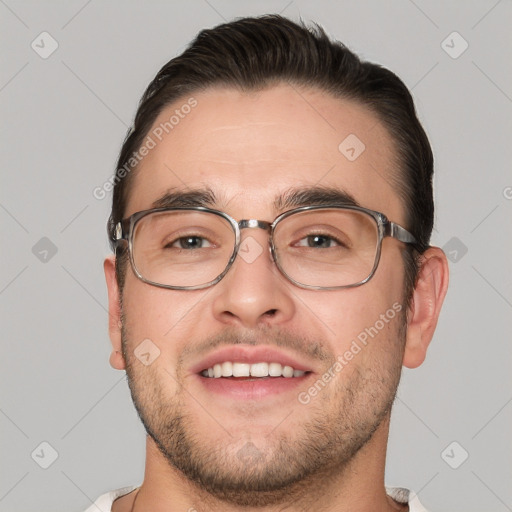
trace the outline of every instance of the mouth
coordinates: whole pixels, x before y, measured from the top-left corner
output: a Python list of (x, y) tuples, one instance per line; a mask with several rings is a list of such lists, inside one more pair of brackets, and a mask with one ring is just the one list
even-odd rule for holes
[(310, 372), (293, 368), (292, 366), (282, 364), (278, 362), (267, 362), (249, 363), (225, 361), (216, 364), (200, 372), (201, 376), (208, 378), (230, 378), (248, 380), (254, 380), (270, 378), (297, 378), (302, 377)]
[(305, 387), (305, 381), (315, 373), (307, 362), (301, 361), (297, 358), (271, 347), (257, 346), (237, 345), (222, 349), (206, 358), (193, 369), (196, 374), (204, 390), (216, 394), (222, 394), (225, 398), (248, 399), (259, 400), (267, 396), (295, 392), (299, 386)]

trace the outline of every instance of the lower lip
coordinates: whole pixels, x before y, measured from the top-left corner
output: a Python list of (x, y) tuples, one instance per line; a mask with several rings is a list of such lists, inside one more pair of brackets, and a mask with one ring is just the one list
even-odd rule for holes
[(306, 390), (305, 382), (312, 374), (308, 373), (301, 377), (283, 378), (285, 377), (273, 377), (250, 379), (222, 378), (209, 378), (198, 375), (200, 382), (208, 391), (226, 396), (230, 396), (237, 399), (258, 399), (270, 396), (293, 391), (298, 393), (299, 389)]

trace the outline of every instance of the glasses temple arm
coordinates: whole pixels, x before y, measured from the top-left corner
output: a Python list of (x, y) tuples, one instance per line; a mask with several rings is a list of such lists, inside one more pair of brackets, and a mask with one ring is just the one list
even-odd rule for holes
[(125, 219), (119, 222), (115, 226), (114, 231), (114, 235), (112, 239), (113, 248), (118, 249), (126, 245), (129, 237), (129, 233), (130, 219)]
[(401, 226), (393, 222), (388, 222), (385, 227), (385, 236), (390, 236), (402, 242), (407, 243), (416, 244), (417, 240), (411, 233)]

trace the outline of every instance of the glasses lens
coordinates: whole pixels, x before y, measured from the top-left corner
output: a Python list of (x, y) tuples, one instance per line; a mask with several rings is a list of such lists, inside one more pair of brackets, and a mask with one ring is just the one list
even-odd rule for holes
[(206, 284), (216, 279), (225, 269), (234, 251), (235, 243), (235, 233), (229, 221), (214, 213), (195, 211), (171, 211), (169, 212), (155, 212), (142, 217), (136, 224), (133, 231), (132, 248), (134, 266), (137, 272), (146, 280), (154, 283), (178, 287), (192, 287)]
[(294, 213), (278, 222), (274, 232), (274, 245), (277, 263), (283, 273), (293, 280), (303, 285), (319, 287), (332, 287), (353, 285), (365, 280), (372, 272), (376, 258), (379, 238), (377, 222), (371, 215), (354, 210), (324, 209), (326, 210), (312, 210)]

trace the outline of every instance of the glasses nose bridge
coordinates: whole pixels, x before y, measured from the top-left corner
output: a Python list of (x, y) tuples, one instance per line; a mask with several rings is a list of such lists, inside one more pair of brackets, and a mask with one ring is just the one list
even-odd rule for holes
[(265, 230), (270, 233), (272, 229), (272, 224), (266, 221), (262, 221), (257, 219), (243, 219), (238, 222), (239, 230), (246, 229), (252, 229), (257, 228)]
[(269, 236), (268, 241), (268, 248), (271, 254), (271, 257), (274, 262), (273, 245), (272, 237), (273, 235), (273, 224), (269, 222), (256, 219), (243, 219), (238, 221), (238, 225), (240, 234), (240, 239), (239, 244), (242, 243), (241, 236), (241, 231), (245, 229), (261, 229), (267, 232)]

